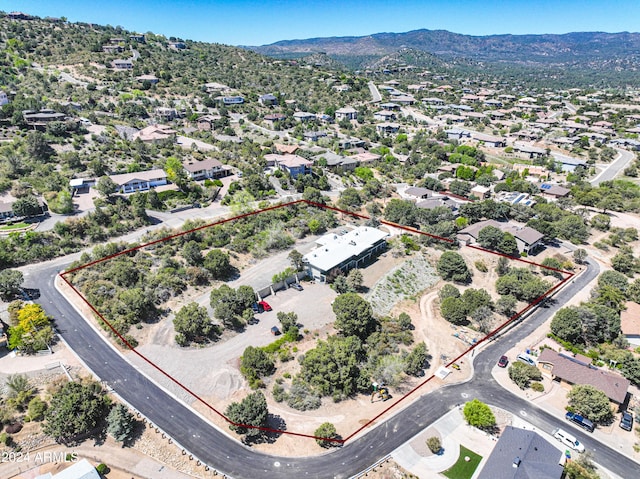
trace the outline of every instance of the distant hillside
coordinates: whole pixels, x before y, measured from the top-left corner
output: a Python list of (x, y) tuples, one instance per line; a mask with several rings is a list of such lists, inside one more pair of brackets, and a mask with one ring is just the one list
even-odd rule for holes
[[(552, 65), (557, 66), (581, 64), (588, 68), (610, 68), (612, 62), (618, 68), (634, 70), (640, 68), (640, 33), (628, 33), (581, 32), (564, 34), (470, 36), (442, 30), (429, 30), (424, 29), (403, 33), (382, 33), (360, 37), (338, 37), (280, 41), (269, 45), (247, 48), (268, 55), (308, 54), (312, 52), (323, 52), (335, 58), (356, 57), (367, 58), (370, 63), (372, 56), (379, 58), (405, 48), (427, 52), (445, 59), (460, 57), (481, 62), (504, 62), (525, 65)], [(359, 68), (368, 66), (362, 63)]]

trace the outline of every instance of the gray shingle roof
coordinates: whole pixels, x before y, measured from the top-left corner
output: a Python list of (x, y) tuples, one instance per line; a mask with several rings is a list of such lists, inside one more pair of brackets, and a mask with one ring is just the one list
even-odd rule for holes
[[(564, 467), (559, 464), (563, 454), (559, 450), (533, 431), (507, 426), (479, 475), (477, 479), (561, 479)], [(518, 467), (513, 465), (519, 459)]]

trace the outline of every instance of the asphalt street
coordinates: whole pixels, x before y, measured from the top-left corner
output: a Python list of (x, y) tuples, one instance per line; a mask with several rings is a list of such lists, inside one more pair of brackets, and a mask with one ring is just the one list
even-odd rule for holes
[[(40, 289), (40, 301), (50, 315), (54, 317), (61, 336), (95, 374), (123, 398), (195, 456), (224, 474), (236, 478), (270, 477), (275, 478), (347, 478), (363, 470), (401, 445), (451, 409), (473, 397), (523, 416), (536, 427), (549, 432), (558, 424), (568, 427), (561, 418), (557, 418), (501, 388), (491, 376), (490, 371), (496, 359), (514, 344), (530, 334), (578, 291), (599, 273), (598, 265), (591, 261), (586, 272), (566, 286), (547, 307), (542, 307), (508, 333), (487, 345), (474, 358), (476, 373), (473, 379), (465, 383), (444, 387), (433, 393), (424, 396), (358, 438), (348, 442), (342, 447), (322, 456), (294, 458), (271, 456), (252, 450), (223, 433), (157, 386), (126, 361), (97, 334), (54, 287), (54, 278), (60, 269), (59, 262), (50, 267), (44, 264), (38, 274), (29, 275), (26, 286)], [(621, 477), (634, 477), (638, 469), (638, 464), (576, 429), (574, 433), (594, 455), (594, 460)]]

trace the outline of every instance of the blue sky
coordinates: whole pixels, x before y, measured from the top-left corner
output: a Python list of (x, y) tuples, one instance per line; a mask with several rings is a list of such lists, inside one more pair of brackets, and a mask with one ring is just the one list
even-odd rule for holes
[(564, 33), (576, 31), (598, 31), (615, 32), (640, 30), (640, 0), (406, 0), (402, 1), (380, 0), (134, 0), (0, 0), (0, 11), (20, 11), (40, 16), (65, 16), (70, 21), (81, 21), (115, 25), (143, 33), (149, 31), (182, 38), (235, 45), (262, 45), (280, 40), (329, 36), (365, 35), (382, 32), (403, 32), (422, 28), (447, 30), (471, 35), (539, 33)]

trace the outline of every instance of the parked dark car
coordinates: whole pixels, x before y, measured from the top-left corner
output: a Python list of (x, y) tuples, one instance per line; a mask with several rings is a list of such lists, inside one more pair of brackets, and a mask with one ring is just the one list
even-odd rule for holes
[(508, 365), (509, 361), (508, 357), (504, 355), (502, 356), (501, 356), (497, 364), (499, 367), (504, 368)]
[(567, 412), (565, 416), (567, 420), (571, 421), (578, 425), (584, 429), (590, 432), (594, 431), (595, 427), (594, 423), (588, 419), (580, 415), (571, 412)]
[(627, 411), (623, 411), (622, 414), (621, 420), (619, 424), (620, 428), (625, 429), (623, 430), (631, 431), (633, 427), (633, 416)]
[(275, 336), (277, 336), (281, 334), (281, 333), (278, 327), (277, 326), (273, 326), (270, 331)]
[(304, 288), (303, 288), (301, 284), (297, 283), (293, 283), (289, 286), (292, 288), (298, 291), (303, 291)]
[(251, 307), (254, 313), (262, 313), (264, 310), (264, 308), (258, 303), (253, 303)]

